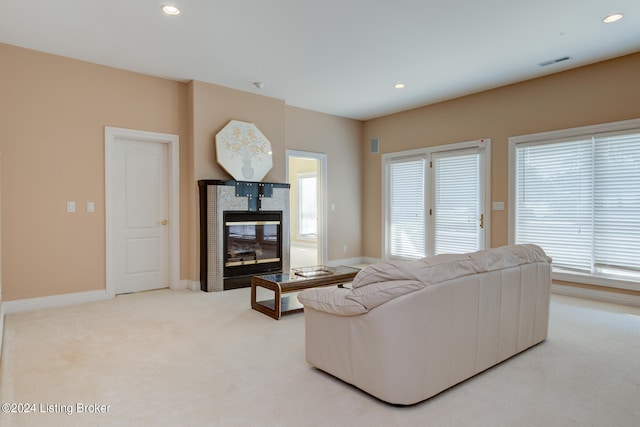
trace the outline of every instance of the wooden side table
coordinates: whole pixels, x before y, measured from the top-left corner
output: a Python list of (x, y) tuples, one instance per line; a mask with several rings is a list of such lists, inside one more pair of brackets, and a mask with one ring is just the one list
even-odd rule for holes
[[(298, 292), (310, 288), (332, 286), (336, 285), (341, 286), (352, 281), (360, 269), (346, 266), (338, 266), (333, 273), (312, 277), (305, 277), (292, 274), (270, 274), (253, 276), (251, 282), (251, 307), (256, 310), (273, 318), (279, 320), (282, 315), (292, 313), (303, 311), (303, 306), (295, 298), (283, 296), (283, 294), (294, 292)], [(256, 301), (258, 286), (270, 290), (275, 294), (273, 300)]]

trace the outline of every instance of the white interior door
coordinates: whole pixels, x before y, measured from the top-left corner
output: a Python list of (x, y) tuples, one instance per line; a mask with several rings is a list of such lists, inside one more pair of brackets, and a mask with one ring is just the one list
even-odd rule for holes
[(173, 289), (185, 288), (180, 279), (180, 218), (179, 165), (179, 137), (176, 135), (111, 127), (105, 127), (105, 209), (106, 231), (106, 294), (112, 296), (117, 294), (169, 287)]
[(113, 188), (113, 231), (115, 239), (114, 264), (116, 290), (117, 294), (169, 287), (169, 257), (168, 152), (167, 144), (147, 141), (139, 141), (116, 137), (114, 149), (115, 156)]
[(484, 232), (485, 228), (484, 201), (485, 196), (483, 164), (480, 149), (469, 149), (435, 153), (432, 157), (432, 189), (433, 199), (431, 216), (433, 249), (431, 253), (435, 255), (445, 253), (466, 253), (484, 249), (485, 236)]

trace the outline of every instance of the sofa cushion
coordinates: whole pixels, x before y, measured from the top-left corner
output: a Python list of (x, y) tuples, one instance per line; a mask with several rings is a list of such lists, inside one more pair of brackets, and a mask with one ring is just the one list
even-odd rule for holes
[(535, 245), (513, 245), (479, 251), (467, 254), (444, 254), (411, 261), (385, 261), (369, 265), (360, 271), (353, 280), (351, 290), (344, 288), (319, 288), (307, 290), (298, 295), (298, 299), (302, 304), (324, 312), (345, 316), (362, 314), (388, 301), (431, 285), (466, 276), (537, 262), (551, 263), (550, 259), (541, 248)]
[(363, 286), (354, 289), (346, 294), (346, 299), (358, 302), (368, 310), (370, 310), (388, 301), (398, 297), (418, 290), (425, 286), (420, 282), (413, 280), (397, 280), (393, 281), (373, 283), (368, 286)]
[(382, 262), (370, 265), (361, 270), (351, 283), (354, 289), (375, 283), (399, 280), (414, 280), (427, 285), (441, 282), (469, 275), (511, 267), (533, 262), (552, 262), (538, 245), (528, 245), (515, 245), (483, 250), (467, 254), (444, 254), (411, 261), (401, 261), (395, 260)]
[(362, 314), (368, 311), (366, 307), (354, 300), (345, 298), (345, 296), (350, 290), (346, 288), (331, 287), (333, 288), (314, 288), (305, 290), (298, 295), (298, 299), (305, 307), (309, 307), (316, 310), (338, 315), (343, 316), (350, 316)]
[(369, 265), (363, 269), (357, 274), (352, 283), (353, 290), (355, 289), (375, 283), (397, 280), (413, 280), (424, 283), (431, 282), (436, 282), (452, 275), (464, 275), (473, 274), (475, 271), (474, 267), (468, 254), (443, 254), (437, 256), (424, 258), (419, 260), (394, 260), (384, 261)]

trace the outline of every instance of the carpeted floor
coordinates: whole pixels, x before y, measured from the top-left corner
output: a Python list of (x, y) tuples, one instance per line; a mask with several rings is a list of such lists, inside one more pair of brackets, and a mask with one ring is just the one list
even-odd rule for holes
[(0, 414), (0, 425), (5, 426), (427, 426), (634, 426), (640, 425), (640, 309), (552, 295), (550, 334), (545, 342), (459, 385), (412, 407), (395, 407), (382, 402), (307, 365), (304, 353), (304, 316), (301, 312), (276, 321), (249, 308), (249, 288), (217, 293), (164, 290), (120, 296), (108, 301), (7, 315), (5, 320), (4, 343), (0, 373), (0, 400), (4, 410), (20, 410), (24, 413)]

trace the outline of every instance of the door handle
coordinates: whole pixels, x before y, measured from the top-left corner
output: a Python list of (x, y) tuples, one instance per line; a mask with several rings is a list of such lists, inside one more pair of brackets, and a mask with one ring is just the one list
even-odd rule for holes
[(484, 214), (481, 214), (480, 217), (480, 223), (479, 225), (483, 230), (484, 226)]
[(168, 224), (168, 220), (165, 219), (160, 222), (162, 226), (163, 225), (167, 225)]

